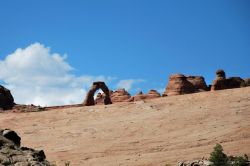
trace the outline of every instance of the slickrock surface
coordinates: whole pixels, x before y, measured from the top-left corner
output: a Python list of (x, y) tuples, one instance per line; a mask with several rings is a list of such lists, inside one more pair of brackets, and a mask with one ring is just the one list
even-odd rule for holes
[(38, 112), (18, 113), (5, 112), (0, 114), (0, 124), (1, 128), (10, 128), (18, 132), (22, 137), (22, 143), (29, 147), (45, 150), (48, 161), (54, 161), (58, 165), (64, 165), (65, 161), (70, 161), (72, 166), (82, 166), (86, 165), (91, 166), (163, 166), (168, 163), (174, 165), (181, 160), (194, 160), (204, 158), (208, 158), (217, 142), (223, 146), (225, 154), (232, 155), (242, 155), (245, 153), (250, 157), (250, 87), (245, 88), (231, 89), (226, 90), (205, 92), (184, 95), (172, 96), (144, 101), (125, 103), (118, 103), (110, 105), (100, 105), (84, 107), (76, 107)]

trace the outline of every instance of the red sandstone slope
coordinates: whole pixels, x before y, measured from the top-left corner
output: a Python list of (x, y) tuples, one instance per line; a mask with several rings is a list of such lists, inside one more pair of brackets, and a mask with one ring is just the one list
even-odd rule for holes
[(129, 103), (119, 103), (106, 106), (102, 105), (86, 107), (78, 107), (63, 109), (58, 109), (42, 112), (20, 113), (0, 113), (0, 128), (10, 128), (16, 131), (22, 137), (22, 141), (26, 146), (45, 150), (48, 160), (54, 161), (59, 165), (63, 165), (65, 161), (71, 161), (71, 165), (78, 166), (89, 165), (97, 166), (138, 165), (165, 165), (166, 163), (175, 164), (177, 160), (188, 160), (205, 157), (208, 157), (213, 148), (216, 143), (221, 143), (227, 154), (238, 155), (246, 154), (250, 155), (250, 88), (243, 88), (210, 92), (204, 92), (193, 94), (168, 97)]

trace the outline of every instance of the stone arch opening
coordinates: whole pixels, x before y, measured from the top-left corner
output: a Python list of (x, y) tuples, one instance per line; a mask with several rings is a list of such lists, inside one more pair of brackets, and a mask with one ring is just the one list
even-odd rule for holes
[(85, 99), (83, 103), (84, 106), (88, 106), (95, 105), (95, 102), (94, 95), (97, 90), (101, 89), (105, 95), (104, 99), (104, 103), (105, 105), (112, 104), (111, 99), (109, 94), (109, 90), (105, 83), (103, 82), (99, 81), (97, 82), (93, 82), (93, 84), (89, 91), (88, 92)]

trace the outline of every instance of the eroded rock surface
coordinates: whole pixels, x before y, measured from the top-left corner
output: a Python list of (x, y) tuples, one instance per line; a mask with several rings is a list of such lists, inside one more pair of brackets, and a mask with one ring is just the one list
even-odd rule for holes
[(104, 102), (105, 94), (103, 93), (98, 93), (95, 100), (95, 104), (97, 105), (104, 104)]
[(245, 84), (245, 86), (250, 86), (250, 78), (246, 78), (245, 80), (244, 78)]
[(11, 90), (9, 90), (3, 86), (0, 85), (0, 108), (4, 110), (13, 109), (11, 108), (15, 105), (14, 103), (14, 99), (10, 91)]
[(133, 95), (133, 101), (138, 101), (146, 99), (151, 99), (161, 97), (160, 93), (159, 93), (155, 90), (150, 90), (147, 94), (143, 94), (143, 92), (142, 91), (138, 92), (134, 97)]
[(113, 92), (114, 91), (110, 91), (111, 100), (113, 103), (120, 102), (126, 102), (130, 100), (131, 96), (125, 89), (119, 89), (115, 91)]
[(206, 91), (208, 88), (205, 81), (204, 77), (200, 76), (188, 76), (187, 78), (187, 82), (188, 81), (193, 85), (196, 92), (199, 91)]
[(43, 150), (35, 150), (31, 148), (24, 147), (20, 147), (21, 143), (21, 139), (17, 134), (16, 132), (8, 129), (3, 129), (5, 130), (0, 130), (0, 165), (17, 166), (51, 166), (51, 165), (46, 159), (46, 158), (45, 154)]
[(224, 70), (220, 70), (222, 69), (216, 71), (216, 77), (212, 84), (211, 89), (212, 90), (219, 90), (228, 89), (244, 87), (245, 86), (245, 82), (242, 78), (238, 77), (232, 77), (226, 78), (226, 74), (225, 74)]
[(133, 97), (133, 101), (138, 101), (146, 99), (146, 95), (142, 93), (144, 92), (140, 91), (134, 96)]
[(177, 165), (178, 166), (209, 166), (213, 164), (208, 160), (204, 159), (200, 160), (187, 161), (183, 162), (185, 161), (179, 161)]
[(169, 82), (164, 93), (163, 92), (163, 96), (168, 96), (185, 94), (198, 92), (207, 90), (207, 86), (203, 77), (201, 76), (186, 76), (182, 74), (174, 74), (169, 77)]
[(83, 103), (83, 105), (88, 106), (95, 105), (94, 95), (97, 90), (100, 89), (105, 93), (104, 100), (104, 104), (112, 104), (109, 92), (109, 90), (105, 83), (100, 81), (98, 82), (94, 82), (92, 86), (88, 92), (85, 99)]

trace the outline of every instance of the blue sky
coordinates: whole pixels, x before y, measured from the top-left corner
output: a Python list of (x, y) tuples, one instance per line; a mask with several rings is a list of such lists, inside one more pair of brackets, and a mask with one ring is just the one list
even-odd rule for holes
[[(179, 73), (190, 75), (201, 75), (205, 77), (207, 84), (210, 84), (215, 76), (215, 70), (222, 67), (228, 76), (250, 77), (250, 71), (249, 67), (250, 57), (250, 0), (194, 0), (190, 1), (182, 0), (104, 0), (77, 0), (73, 1), (67, 0), (21, 0), (2, 0), (0, 4), (0, 64), (6, 62), (9, 55), (17, 57), (9, 68), (15, 68), (20, 61), (29, 51), (23, 51), (31, 46), (32, 56), (37, 57), (38, 51), (50, 48), (48, 55), (45, 53), (41, 55), (40, 59), (32, 58), (32, 63), (24, 63), (30, 65), (49, 60), (41, 57), (46, 56), (52, 57), (54, 53), (58, 53), (61, 58), (59, 68), (64, 71), (64, 75), (70, 75), (76, 79), (88, 76), (89, 80), (95, 80), (100, 77), (107, 81), (111, 89), (116, 89), (120, 81), (128, 81), (130, 93), (134, 93), (140, 89), (146, 92), (150, 89), (160, 89), (165, 88), (170, 74)], [(16, 72), (9, 72), (0, 78), (1, 82), (12, 90), (18, 97), (18, 101), (27, 103), (34, 102), (21, 100), (23, 94), (29, 92), (14, 92), (24, 87), (17, 75), (25, 81), (25, 75), (29, 78), (39, 75), (44, 75), (44, 66), (42, 62), (36, 69), (27, 67), (23, 71), (23, 67), (12, 69)], [(65, 88), (66, 84), (60, 85), (56, 83), (52, 85), (48, 83), (40, 84), (41, 80), (37, 79), (31, 79), (35, 91), (47, 86), (53, 89), (60, 87)], [(77, 87), (82, 86), (87, 89), (89, 83), (78, 81)], [(71, 101), (57, 102), (59, 104), (79, 102), (79, 98)], [(20, 47), (23, 52), (18, 57), (15, 51)], [(29, 75), (30, 70), (38, 70), (40, 71)], [(64, 68), (62, 63), (69, 65), (71, 69)], [(42, 104), (52, 105), (43, 100)], [(40, 100), (38, 98), (35, 103), (39, 104)], [(43, 94), (37, 92), (36, 97)], [(45, 68), (51, 68), (48, 64)], [(63, 58), (65, 54), (68, 58)]]

